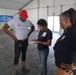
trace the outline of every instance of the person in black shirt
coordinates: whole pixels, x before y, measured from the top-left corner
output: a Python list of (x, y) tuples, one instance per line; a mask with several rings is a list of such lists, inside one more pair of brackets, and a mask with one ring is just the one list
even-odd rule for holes
[(54, 47), (55, 55), (54, 53), (55, 57), (55, 61), (57, 68), (57, 75), (76, 75), (75, 71), (76, 73), (75, 67), (76, 69), (76, 11), (72, 8), (70, 8), (70, 9), (66, 11), (61, 14), (60, 15), (60, 25), (63, 30), (64, 28), (64, 32), (61, 36), (57, 41), (54, 46)]
[(47, 27), (47, 23), (46, 20), (42, 19), (41, 19), (39, 20), (38, 20), (37, 24), (39, 29), (40, 29), (38, 36), (38, 39), (33, 39), (33, 41), (37, 44), (39, 44), (37, 46), (39, 53), (40, 58), (42, 66), (42, 73), (41, 71), (40, 75), (47, 75), (47, 59), (49, 52), (49, 46), (51, 45), (52, 39), (52, 34), (51, 29), (50, 31)]

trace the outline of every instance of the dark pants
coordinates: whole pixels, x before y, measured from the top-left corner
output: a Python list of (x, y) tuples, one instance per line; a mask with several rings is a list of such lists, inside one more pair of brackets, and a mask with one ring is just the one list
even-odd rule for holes
[(28, 39), (27, 39), (23, 41), (18, 40), (20, 41), (15, 41), (15, 54), (14, 61), (14, 65), (18, 65), (20, 54), (22, 51), (22, 61), (26, 61), (26, 53), (28, 45)]

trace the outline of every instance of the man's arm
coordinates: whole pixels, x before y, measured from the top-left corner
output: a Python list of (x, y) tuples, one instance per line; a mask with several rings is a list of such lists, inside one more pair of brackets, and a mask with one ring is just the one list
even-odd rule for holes
[(16, 41), (18, 39), (7, 29), (10, 27), (7, 23), (3, 26), (2, 30), (11, 37), (12, 37), (12, 39)]
[(29, 31), (28, 38), (32, 32), (33, 32), (35, 28), (34, 25), (31, 27), (30, 33)]

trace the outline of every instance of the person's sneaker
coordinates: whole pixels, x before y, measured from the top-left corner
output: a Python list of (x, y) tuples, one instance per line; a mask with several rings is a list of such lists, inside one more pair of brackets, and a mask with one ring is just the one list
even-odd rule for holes
[(13, 75), (18, 75), (18, 70), (15, 70)]
[(30, 69), (26, 67), (22, 67), (22, 72), (29, 72), (30, 70)]

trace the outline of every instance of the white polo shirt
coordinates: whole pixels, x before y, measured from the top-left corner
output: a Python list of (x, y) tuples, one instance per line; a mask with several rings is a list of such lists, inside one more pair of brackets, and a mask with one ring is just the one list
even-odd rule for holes
[(26, 19), (26, 21), (25, 22), (21, 21), (18, 17), (17, 19), (13, 19), (6, 23), (8, 24), (8, 25), (13, 27), (14, 31), (14, 33), (17, 39), (19, 40), (23, 40), (28, 38), (28, 32), (29, 34), (28, 28), (33, 26), (33, 25), (30, 21)]

